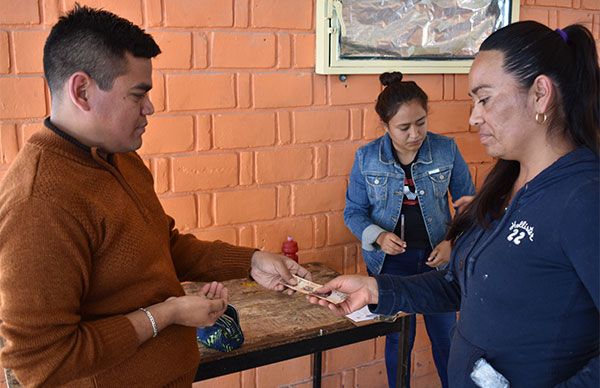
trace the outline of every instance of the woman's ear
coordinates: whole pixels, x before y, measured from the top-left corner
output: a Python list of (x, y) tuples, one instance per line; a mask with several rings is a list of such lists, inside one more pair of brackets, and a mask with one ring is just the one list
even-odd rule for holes
[(93, 85), (93, 81), (89, 75), (83, 72), (79, 71), (71, 75), (67, 83), (68, 91), (69, 96), (73, 104), (80, 109), (84, 111), (90, 111), (90, 105), (89, 100), (91, 89)]
[(534, 81), (531, 88), (531, 92), (533, 97), (534, 106), (536, 113), (547, 113), (550, 109), (556, 97), (555, 92), (555, 87), (553, 82), (548, 76), (544, 75), (539, 75)]

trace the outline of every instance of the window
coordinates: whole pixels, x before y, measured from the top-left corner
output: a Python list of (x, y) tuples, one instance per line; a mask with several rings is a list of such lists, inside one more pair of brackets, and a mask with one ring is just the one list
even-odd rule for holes
[(317, 0), (316, 19), (317, 48), (316, 72), (320, 74), (338, 74), (381, 73), (387, 71), (401, 71), (405, 73), (467, 73), (473, 58), (484, 39), (494, 31), (517, 20), (520, 0)]

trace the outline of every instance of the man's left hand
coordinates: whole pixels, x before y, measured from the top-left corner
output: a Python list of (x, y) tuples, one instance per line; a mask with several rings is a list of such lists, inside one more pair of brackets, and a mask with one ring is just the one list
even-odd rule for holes
[(298, 282), (294, 279), (293, 274), (311, 280), (310, 272), (291, 259), (283, 255), (268, 252), (256, 251), (253, 255), (251, 261), (251, 275), (254, 280), (265, 288), (273, 290), (281, 291), (285, 290), (284, 283), (295, 285)]

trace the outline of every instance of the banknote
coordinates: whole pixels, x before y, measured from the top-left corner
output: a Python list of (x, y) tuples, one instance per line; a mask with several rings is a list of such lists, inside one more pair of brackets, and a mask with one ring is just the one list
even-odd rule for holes
[(338, 304), (342, 302), (347, 298), (347, 294), (335, 290), (325, 294), (321, 293), (317, 293), (314, 291), (318, 289), (323, 286), (295, 275), (294, 276), (298, 283), (294, 285), (285, 284), (285, 286), (301, 293), (317, 297), (318, 298), (326, 300), (334, 304)]

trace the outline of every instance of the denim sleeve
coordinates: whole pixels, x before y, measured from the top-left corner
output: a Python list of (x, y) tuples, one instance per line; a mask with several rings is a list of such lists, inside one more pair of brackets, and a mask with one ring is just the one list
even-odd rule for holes
[(356, 153), (355, 160), (350, 175), (348, 187), (346, 194), (346, 202), (344, 212), (344, 220), (346, 225), (350, 230), (362, 243), (362, 248), (368, 251), (376, 250), (373, 244), (377, 238), (379, 234), (385, 230), (373, 223), (369, 215), (371, 204), (368, 197), (365, 179), (361, 170), (362, 156), (360, 148)]
[(379, 292), (379, 304), (369, 307), (372, 312), (385, 315), (392, 315), (400, 311), (427, 314), (458, 311), (460, 307), (460, 288), (458, 283), (454, 280), (449, 281), (445, 278), (446, 270), (432, 271), (422, 274), (410, 276), (379, 275), (375, 277), (377, 281)]
[[(565, 201), (567, 205), (558, 224), (563, 226), (564, 232), (561, 236), (561, 245), (583, 285), (587, 290), (595, 305), (597, 310), (599, 306), (600, 282), (598, 275), (600, 271), (599, 265), (600, 245), (600, 198), (597, 178), (588, 183), (577, 188)], [(574, 387), (588, 387), (597, 386), (600, 376), (600, 362), (598, 356), (591, 359), (581, 370), (569, 379), (556, 386), (561, 388)]]
[(462, 156), (454, 140), (452, 140), (452, 146), (454, 153), (454, 159), (452, 173), (450, 181), (449, 188), (453, 201), (455, 201), (466, 195), (475, 195), (475, 189), (471, 175), (468, 166)]

